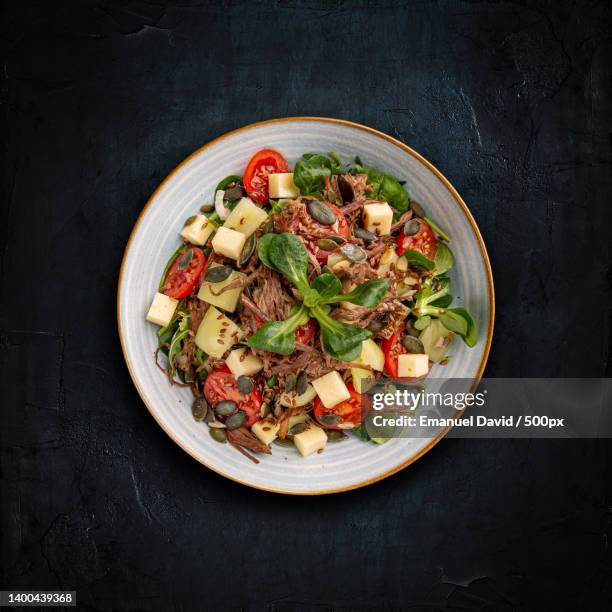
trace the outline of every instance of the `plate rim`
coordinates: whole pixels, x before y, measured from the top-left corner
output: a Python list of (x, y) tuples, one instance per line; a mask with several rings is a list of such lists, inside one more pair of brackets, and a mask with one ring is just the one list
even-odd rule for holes
[(487, 250), (481, 233), (467, 205), (454, 187), (441, 171), (418, 152), (399, 140), (383, 132), (353, 121), (335, 118), (314, 116), (293, 116), (265, 120), (245, 125), (216, 137), (194, 151), (173, 168), (155, 189), (138, 215), (131, 231), (123, 253), (117, 283), (117, 324), (122, 353), (132, 381), (142, 401), (153, 418), (171, 440), (196, 461), (216, 473), (237, 483), (262, 491), (290, 495), (303, 496), (326, 495), (358, 489), (375, 483), (387, 478), (411, 465), (432, 449), (447, 434), (451, 427), (446, 428), (442, 431), (417, 453), (397, 466), (376, 476), (360, 482), (341, 487), (307, 491), (277, 488), (253, 483), (246, 480), (242, 480), (203, 460), (183, 444), (171, 430), (167, 429), (146, 400), (128, 357), (121, 327), (121, 288), (125, 265), (133, 239), (144, 216), (160, 192), (175, 175), (194, 158), (207, 149), (234, 135), (262, 126), (277, 123), (305, 121), (324, 122), (343, 125), (364, 131), (393, 144), (413, 157), (435, 175), (449, 192), (466, 217), (477, 240), (485, 267), (490, 311), (489, 324), (482, 358), (474, 380), (476, 384), (480, 381), (487, 363), (492, 342), (495, 318), (495, 295), (492, 270)]

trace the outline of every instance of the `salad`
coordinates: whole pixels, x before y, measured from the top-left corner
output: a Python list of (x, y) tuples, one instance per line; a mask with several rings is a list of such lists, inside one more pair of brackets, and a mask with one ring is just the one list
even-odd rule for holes
[(257, 464), (257, 454), (271, 454), (273, 444), (295, 447), (304, 457), (323, 450), (328, 442), (339, 442), (352, 433), (369, 442), (364, 420), (369, 412), (367, 391), (374, 383), (423, 380), (434, 363), (445, 364), (450, 359), (449, 348), (456, 335), (472, 348), (477, 342), (476, 324), (466, 308), (452, 306), (449, 272), (454, 262), (449, 236), (407, 192), (401, 181), (363, 163), (359, 157), (345, 164), (336, 154), (306, 153), (292, 168), (277, 150), (263, 149), (252, 157), (241, 176), (228, 176), (219, 183), (211, 201), (183, 222), (181, 247), (169, 258), (146, 319), (158, 326), (156, 362), (172, 384), (190, 387), (195, 397), (192, 408), (194, 420), (206, 423), (213, 440), (230, 444)]

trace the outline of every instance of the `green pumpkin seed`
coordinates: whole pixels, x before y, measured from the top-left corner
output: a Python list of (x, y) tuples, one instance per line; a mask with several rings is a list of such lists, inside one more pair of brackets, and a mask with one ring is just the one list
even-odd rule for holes
[(298, 423), (292, 427), (289, 431), (289, 434), (293, 436), (305, 432), (309, 427), (307, 423)]
[(181, 255), (179, 260), (178, 267), (181, 271), (185, 270), (191, 262), (193, 258), (193, 251), (194, 250), (190, 249)]
[(319, 417), (319, 420), (322, 424), (331, 426), (336, 425), (342, 422), (342, 418), (337, 414), (329, 413), (331, 414), (326, 414)]
[(282, 439), (281, 438), (277, 438), (274, 440), (274, 444), (284, 447), (289, 447), (294, 445), (294, 443), (292, 439), (288, 437), (286, 437)]
[(285, 393), (289, 393), (295, 389), (297, 381), (297, 377), (295, 373), (291, 373), (286, 376), (285, 383)]
[(325, 226), (333, 225), (337, 221), (337, 217), (330, 207), (323, 202), (316, 200), (312, 200), (308, 202), (308, 209), (311, 216), (318, 222)]
[(248, 417), (244, 411), (238, 411), (227, 418), (225, 422), (226, 426), (228, 430), (233, 430), (238, 428), (242, 426)]
[(205, 420), (208, 414), (209, 405), (205, 398), (202, 395), (194, 400), (192, 407), (192, 414), (195, 420), (199, 422)]
[(200, 207), (200, 211), (203, 213), (211, 212), (214, 208), (214, 203), (205, 203)]
[(424, 346), (422, 342), (417, 338), (411, 335), (403, 335), (402, 341), (404, 348), (410, 353), (422, 354), (425, 353)]
[(257, 244), (257, 239), (255, 233), (253, 233), (247, 239), (239, 257), (238, 262), (238, 266), (244, 266), (250, 258), (254, 252)]
[(204, 280), (212, 283), (216, 283), (224, 281), (231, 275), (234, 270), (230, 266), (224, 265), (209, 268), (206, 272), (204, 276)]
[(341, 430), (337, 430), (325, 430), (327, 437), (329, 442), (338, 442), (346, 439), (349, 437)]
[(272, 216), (270, 216), (265, 224), (263, 228), (263, 233), (270, 233), (274, 232), (274, 221)]
[(353, 230), (354, 235), (359, 238), (363, 240), (367, 243), (377, 240), (377, 236), (374, 233), (364, 228), (358, 227)]
[(215, 414), (220, 417), (226, 417), (231, 415), (235, 413), (237, 409), (237, 405), (234, 401), (230, 400), (224, 400), (217, 403), (214, 408)]
[(357, 263), (365, 261), (367, 258), (366, 252), (360, 247), (356, 245), (352, 244), (346, 244), (340, 248), (341, 253), (350, 261)]
[(421, 332), (415, 327), (414, 326), (413, 321), (409, 320), (408, 320), (406, 324), (406, 332), (411, 336), (417, 337), (419, 336)]
[(225, 191), (224, 196), (224, 200), (231, 202), (241, 199), (245, 194), (243, 187), (239, 185), (235, 185), (231, 187), (228, 187)]
[(330, 251), (336, 250), (338, 248), (338, 244), (333, 240), (329, 238), (317, 239), (316, 246), (323, 250)]
[(209, 431), (210, 436), (216, 441), (222, 443), (226, 443), (227, 439), (226, 432), (222, 429), (214, 428), (210, 428)]
[(425, 211), (420, 204), (414, 201), (411, 201), (410, 206), (410, 207), (416, 216), (420, 217), (424, 217), (426, 216), (426, 212)]
[(303, 395), (307, 391), (308, 387), (308, 377), (305, 371), (301, 371), (297, 378), (296, 383), (296, 391), (298, 395)]
[(385, 311), (378, 313), (373, 317), (368, 326), (369, 330), (375, 333), (379, 332), (387, 326), (391, 318), (389, 312)]
[(416, 235), (419, 231), (421, 227), (421, 222), (417, 219), (411, 219), (406, 222), (404, 226), (403, 231), (405, 235), (410, 236)]
[(197, 217), (198, 216), (194, 215), (187, 218), (184, 223), (184, 227), (191, 225), (196, 219)]
[(337, 245), (341, 245), (345, 243), (346, 243), (346, 239), (344, 237), (337, 235), (332, 235), (328, 237), (328, 239), (334, 241)]
[(247, 396), (253, 391), (254, 387), (253, 381), (248, 376), (242, 375), (237, 378), (236, 382), (238, 390), (242, 396)]

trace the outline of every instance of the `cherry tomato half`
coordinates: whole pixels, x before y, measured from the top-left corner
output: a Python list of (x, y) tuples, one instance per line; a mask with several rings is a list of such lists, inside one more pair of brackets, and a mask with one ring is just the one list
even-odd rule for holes
[[(316, 329), (316, 323), (314, 319), (309, 319), (306, 323), (298, 327), (295, 332), (295, 337), (296, 341), (302, 344), (308, 344), (313, 337), (315, 333)], [(255, 315), (253, 315), (256, 328), (258, 329), (265, 323)]]
[(176, 258), (169, 269), (166, 275), (163, 286), (162, 291), (165, 295), (177, 299), (181, 299), (190, 295), (197, 283), (198, 284), (206, 263), (206, 258), (203, 252), (197, 248), (188, 248), (181, 252)]
[[(325, 226), (312, 219), (313, 224), (322, 229), (329, 230), (329, 235), (339, 235), (346, 239), (349, 235), (349, 230), (347, 222), (343, 214), (338, 207), (329, 202), (325, 202), (337, 217), (337, 231), (331, 228), (334, 226)], [(318, 248), (315, 243), (317, 239), (312, 241), (306, 240), (305, 243), (307, 247), (315, 256), (320, 263), (326, 264), (329, 256), (333, 251), (328, 251)]]
[(256, 153), (251, 159), (247, 165), (243, 178), (243, 182), (248, 195), (255, 203), (264, 204), (269, 200), (268, 175), (272, 173), (281, 173), (289, 171), (289, 167), (286, 161), (281, 154), (272, 149), (263, 149)]
[(262, 401), (259, 392), (255, 389), (247, 396), (242, 396), (238, 390), (235, 378), (228, 368), (216, 368), (208, 374), (204, 384), (204, 395), (209, 404), (213, 407), (219, 402), (225, 400), (230, 400), (235, 402), (240, 410), (244, 411), (247, 415), (247, 419), (243, 426), (248, 428), (260, 419), (260, 412)]
[(437, 245), (435, 235), (429, 224), (419, 217), (415, 217), (414, 220), (420, 223), (419, 231), (412, 236), (408, 236), (401, 232), (397, 239), (397, 254), (400, 255), (408, 249), (416, 250), (429, 259), (433, 261), (437, 249)]
[[(329, 429), (343, 429), (342, 425), (352, 424), (356, 427), (361, 424), (362, 416), (362, 396), (354, 388), (352, 384), (348, 384), (347, 387), (351, 396), (350, 398), (330, 408), (325, 407), (319, 397), (316, 398), (314, 404), (314, 416), (320, 424)], [(333, 423), (334, 419), (339, 422)]]

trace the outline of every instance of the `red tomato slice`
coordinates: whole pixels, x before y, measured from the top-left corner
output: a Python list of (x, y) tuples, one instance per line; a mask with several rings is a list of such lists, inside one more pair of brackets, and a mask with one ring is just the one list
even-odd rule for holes
[(414, 219), (420, 222), (420, 229), (415, 235), (407, 236), (402, 231), (396, 240), (397, 244), (397, 254), (400, 255), (408, 249), (415, 250), (419, 252), (430, 260), (434, 259), (437, 248), (436, 238), (434, 233), (430, 226), (422, 218), (416, 217)]
[(398, 368), (398, 357), (402, 354), (408, 354), (402, 342), (402, 337), (406, 328), (403, 326), (388, 339), (383, 340), (381, 345), (385, 358), (385, 370), (393, 379), (409, 382), (426, 379), (426, 375), (422, 377), (405, 377), (399, 378), (397, 374)]
[(210, 372), (205, 381), (204, 386), (204, 394), (206, 399), (212, 407), (222, 400), (231, 400), (237, 403), (238, 409), (244, 411), (247, 415), (247, 419), (244, 424), (245, 427), (249, 427), (259, 420), (261, 416), (260, 412), (262, 401), (261, 396), (255, 388), (248, 396), (241, 395), (237, 387), (235, 378), (228, 368), (217, 368)]
[[(315, 333), (316, 329), (316, 323), (314, 319), (309, 319), (305, 324), (298, 327), (295, 332), (295, 337), (296, 341), (302, 344), (308, 344), (313, 337)], [(255, 315), (253, 315), (254, 320), (256, 328), (258, 329), (265, 323)]]
[(268, 175), (272, 173), (281, 173), (289, 171), (289, 167), (286, 161), (281, 154), (272, 149), (263, 149), (255, 154), (249, 162), (244, 173), (243, 182), (248, 195), (254, 202), (261, 204), (268, 202), (269, 198)]
[[(318, 396), (315, 400), (313, 409), (315, 417), (320, 424), (329, 429), (342, 429), (341, 425), (351, 423), (356, 427), (361, 424), (362, 416), (362, 396), (354, 388), (352, 384), (348, 384), (347, 387), (352, 397), (330, 408), (325, 407)], [(339, 417), (340, 421), (336, 424), (326, 422), (327, 416), (332, 417)]]
[(197, 248), (188, 248), (181, 252), (176, 258), (167, 272), (163, 285), (162, 292), (168, 296), (177, 299), (181, 299), (191, 294), (196, 284), (198, 284), (206, 263), (206, 258), (203, 252)]
[[(329, 201), (324, 202), (332, 209), (338, 220), (338, 228), (335, 232), (330, 226), (326, 226), (317, 222), (313, 218), (312, 223), (317, 226), (323, 229), (329, 230), (329, 235), (338, 235), (348, 239), (349, 234), (349, 230), (347, 222), (341, 210)], [(330, 254), (338, 251), (328, 251), (318, 248), (315, 243), (317, 240), (311, 241), (306, 240), (305, 243), (307, 247), (315, 256), (320, 263), (326, 264)]]

